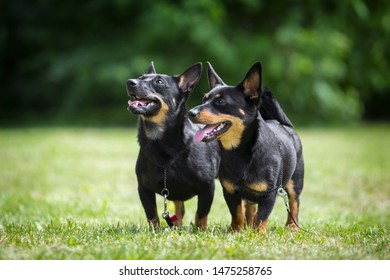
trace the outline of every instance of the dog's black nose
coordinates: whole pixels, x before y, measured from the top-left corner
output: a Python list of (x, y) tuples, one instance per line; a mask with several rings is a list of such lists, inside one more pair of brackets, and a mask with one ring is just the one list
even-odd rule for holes
[(129, 79), (127, 82), (127, 86), (130, 87), (137, 87), (139, 83), (138, 82), (137, 80), (133, 79)]
[(191, 118), (195, 118), (197, 117), (199, 112), (198, 111), (196, 108), (191, 109), (188, 113), (189, 117)]

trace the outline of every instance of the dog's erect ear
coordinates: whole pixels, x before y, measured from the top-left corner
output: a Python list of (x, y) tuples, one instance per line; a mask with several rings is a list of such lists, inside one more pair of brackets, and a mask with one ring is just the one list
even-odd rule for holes
[(202, 64), (203, 63), (200, 62), (196, 63), (191, 66), (180, 75), (178, 77), (178, 86), (181, 91), (185, 93), (187, 93), (191, 92), (196, 84), (199, 80), (201, 76), (202, 70)]
[(154, 66), (154, 62), (152, 60), (148, 69), (147, 74), (155, 74), (157, 73)]
[(256, 62), (251, 68), (246, 75), (243, 81), (239, 83), (238, 87), (242, 89), (245, 95), (249, 97), (251, 100), (255, 99), (259, 99), (260, 95), (261, 88), (262, 82), (262, 67), (260, 62)]
[(223, 81), (218, 75), (213, 68), (210, 62), (207, 62), (208, 70), (208, 76), (209, 86), (211, 89), (217, 86), (227, 85), (223, 82)]

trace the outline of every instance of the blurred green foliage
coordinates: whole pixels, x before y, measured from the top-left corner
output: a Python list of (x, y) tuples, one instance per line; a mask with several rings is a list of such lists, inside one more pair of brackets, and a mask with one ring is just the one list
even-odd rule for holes
[[(305, 0), (287, 1), (271, 1), (247, 0), (242, 1), (198, 0), (179, 1), (125, 0), (62, 1), (40, 0), (32, 1), (4, 0), (0, 3), (0, 124), (40, 121), (56, 123), (127, 124), (131, 118), (126, 110), (127, 102), (125, 83), (128, 78), (138, 76), (146, 71), (150, 61), (154, 60), (158, 73), (179, 74), (196, 61), (210, 61), (227, 84), (235, 84), (239, 82), (253, 63), (260, 60), (263, 64), (263, 83), (273, 90), (294, 123), (324, 123), (349, 122), (367, 118), (390, 119), (388, 107), (390, 86), (390, 2), (385, 0), (371, 1), (360, 0), (326, 1)], [(189, 107), (199, 102), (201, 94), (208, 90), (205, 70), (202, 79), (191, 97)]]

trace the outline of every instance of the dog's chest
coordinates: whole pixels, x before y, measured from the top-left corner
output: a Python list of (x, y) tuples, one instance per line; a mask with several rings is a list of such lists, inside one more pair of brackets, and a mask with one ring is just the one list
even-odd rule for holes
[(178, 200), (188, 199), (198, 193), (200, 187), (204, 182), (206, 175), (200, 176), (199, 172), (194, 168), (192, 168), (191, 164), (186, 161), (185, 157), (181, 157), (170, 166), (165, 168), (166, 174), (166, 180), (164, 180), (164, 168), (155, 164), (150, 160), (142, 155), (138, 158), (136, 171), (137, 173), (138, 183), (140, 187), (146, 188), (158, 194), (160, 194), (165, 185), (169, 190), (170, 194), (169, 198), (172, 199), (180, 199)]
[(268, 191), (273, 188), (274, 184), (273, 183), (274, 179), (269, 170), (260, 167), (256, 165), (244, 165), (226, 166), (222, 163), (219, 175), (221, 183), (223, 187), (227, 192), (231, 194), (239, 192), (244, 199), (254, 200), (254, 197), (261, 196)]

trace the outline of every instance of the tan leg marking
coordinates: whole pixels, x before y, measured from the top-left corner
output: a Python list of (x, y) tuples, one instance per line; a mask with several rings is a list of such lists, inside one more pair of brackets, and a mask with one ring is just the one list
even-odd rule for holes
[(294, 190), (294, 184), (293, 180), (290, 179), (287, 184), (285, 188), (288, 194), (290, 211), (291, 211), (291, 217), (288, 213), (287, 221), (286, 224), (291, 230), (296, 231), (299, 229), (297, 225), (294, 222), (298, 223), (298, 219), (299, 205), (298, 201), (296, 199), (296, 194)]
[(182, 221), (185, 213), (184, 202), (182, 201), (174, 201), (175, 211), (176, 217), (177, 215), (177, 220), (174, 224), (176, 225), (174, 226), (180, 227), (182, 225)]
[(256, 214), (257, 206), (258, 205), (246, 202), (245, 203), (245, 215), (248, 227), (254, 227), (255, 216)]
[(155, 209), (155, 211), (154, 218), (150, 219), (148, 219), (148, 222), (153, 228), (160, 227), (160, 223), (157, 211), (157, 209)]
[(267, 235), (267, 231), (266, 228), (268, 221), (269, 220), (258, 220), (256, 217), (255, 222), (255, 226), (258, 227), (260, 233), (265, 234), (263, 235)]
[(244, 203), (243, 200), (238, 206), (237, 205), (236, 216), (232, 218), (231, 226), (232, 230), (237, 231), (238, 231), (244, 228)]
[(206, 230), (207, 229), (208, 221), (208, 216), (206, 215), (205, 217), (201, 218), (200, 219), (196, 213), (195, 219), (195, 223), (196, 227), (202, 230)]

